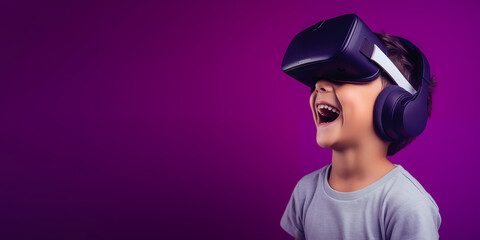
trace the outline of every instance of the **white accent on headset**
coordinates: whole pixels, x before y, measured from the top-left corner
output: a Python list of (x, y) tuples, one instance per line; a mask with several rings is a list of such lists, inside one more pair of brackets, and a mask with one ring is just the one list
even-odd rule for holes
[(374, 46), (373, 52), (371, 57), (370, 58), (374, 61), (378, 63), (393, 79), (398, 85), (413, 95), (417, 92), (413, 87), (393, 63), (385, 54), (376, 44), (373, 44)]

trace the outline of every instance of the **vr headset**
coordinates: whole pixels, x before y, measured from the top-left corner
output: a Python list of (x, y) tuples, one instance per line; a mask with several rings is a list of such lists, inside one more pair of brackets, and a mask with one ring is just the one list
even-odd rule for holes
[(302, 31), (295, 36), (289, 45), (282, 62), (282, 69), (285, 73), (314, 90), (316, 81), (321, 79), (334, 82), (355, 83), (364, 83), (374, 80), (379, 77), (383, 70), (395, 81), (396, 85), (386, 87), (379, 95), (376, 100), (374, 110), (374, 122), (375, 128), (380, 137), (391, 142), (398, 142), (404, 139), (417, 136), (422, 132), (426, 126), (428, 113), (427, 106), (430, 78), (430, 71), (428, 61), (422, 52), (411, 42), (401, 37), (397, 37), (407, 50), (414, 53), (417, 59), (419, 76), (421, 82), (419, 88), (415, 89), (402, 74), (387, 56), (387, 49), (381, 41), (356, 14), (347, 14), (335, 18), (324, 20)]

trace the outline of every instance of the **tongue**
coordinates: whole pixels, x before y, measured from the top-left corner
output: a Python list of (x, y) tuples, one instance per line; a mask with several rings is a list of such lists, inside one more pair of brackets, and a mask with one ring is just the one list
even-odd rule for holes
[(322, 114), (320, 114), (321, 120), (321, 122), (330, 122), (335, 120), (338, 116), (338, 114), (329, 110), (325, 109), (322, 109)]

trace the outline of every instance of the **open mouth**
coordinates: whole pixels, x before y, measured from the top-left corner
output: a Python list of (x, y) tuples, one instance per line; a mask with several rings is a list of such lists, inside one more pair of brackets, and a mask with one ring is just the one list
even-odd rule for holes
[(319, 123), (322, 124), (326, 124), (332, 122), (338, 118), (340, 114), (340, 110), (339, 110), (333, 106), (325, 104), (319, 104), (316, 109), (317, 109), (319, 119)]

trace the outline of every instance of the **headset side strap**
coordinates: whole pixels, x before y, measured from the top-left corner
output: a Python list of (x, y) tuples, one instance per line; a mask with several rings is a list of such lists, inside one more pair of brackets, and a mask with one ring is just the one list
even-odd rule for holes
[(381, 66), (394, 81), (401, 87), (413, 95), (417, 92), (413, 87), (393, 63), (377, 45), (373, 44), (366, 39), (365, 39), (360, 50), (361, 53)]

